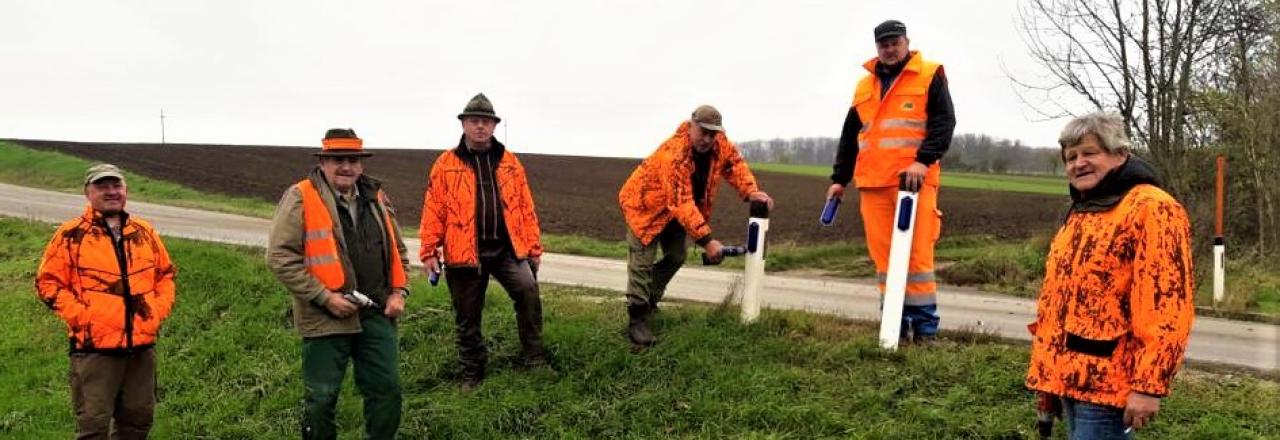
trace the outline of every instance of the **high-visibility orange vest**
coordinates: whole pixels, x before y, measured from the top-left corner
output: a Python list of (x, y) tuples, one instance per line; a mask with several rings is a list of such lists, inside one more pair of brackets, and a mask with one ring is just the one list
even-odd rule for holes
[[(857, 87), (852, 105), (858, 112), (863, 128), (858, 137), (858, 152), (854, 175), (857, 188), (868, 188), (898, 186), (898, 173), (915, 161), (918, 150), (926, 135), (928, 88), (941, 64), (924, 60), (919, 51), (911, 51), (911, 57), (882, 98), (881, 82), (875, 71), (878, 60), (874, 58), (863, 65), (871, 74), (861, 79)], [(938, 185), (940, 181), (940, 167), (937, 162), (929, 166), (925, 179), (926, 184)]]
[[(345, 272), (338, 251), (338, 246), (333, 234), (334, 223), (328, 209), (318, 191), (308, 178), (297, 183), (302, 195), (305, 238), (304, 245), (304, 263), (309, 273), (315, 277), (327, 288), (334, 291), (341, 291), (345, 283)], [(396, 238), (398, 233), (393, 226), (386, 204), (385, 195), (380, 189), (377, 194), (387, 236), (386, 244), (390, 251), (390, 284), (392, 288), (404, 288), (407, 284), (407, 277), (402, 266)]]

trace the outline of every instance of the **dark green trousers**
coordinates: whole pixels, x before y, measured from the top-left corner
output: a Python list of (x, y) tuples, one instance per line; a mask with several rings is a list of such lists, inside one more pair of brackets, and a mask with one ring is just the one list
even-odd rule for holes
[[(667, 285), (685, 262), (688, 249), (687, 234), (682, 225), (673, 220), (646, 246), (628, 228), (627, 239), (629, 248), (628, 263), (628, 283), (626, 295), (630, 305), (637, 306), (645, 305), (656, 306), (664, 295)], [(656, 255), (661, 248), (663, 256), (659, 261)]]
[(302, 344), (304, 393), (303, 439), (337, 439), (337, 428), (335, 422), (335, 409), (349, 360), (354, 362), (354, 380), (364, 400), (365, 439), (394, 439), (401, 420), (402, 394), (398, 371), (398, 343), (395, 325), (378, 310), (365, 309), (360, 312), (363, 332), (354, 334), (334, 335), (304, 339)]

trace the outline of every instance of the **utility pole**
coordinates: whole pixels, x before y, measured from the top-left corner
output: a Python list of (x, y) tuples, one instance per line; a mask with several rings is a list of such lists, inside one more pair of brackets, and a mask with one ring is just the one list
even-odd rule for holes
[(160, 124), (162, 141), (162, 145), (166, 144), (165, 132), (165, 128), (164, 121), (165, 117), (163, 112), (163, 108), (161, 108), (159, 117), (160, 119)]

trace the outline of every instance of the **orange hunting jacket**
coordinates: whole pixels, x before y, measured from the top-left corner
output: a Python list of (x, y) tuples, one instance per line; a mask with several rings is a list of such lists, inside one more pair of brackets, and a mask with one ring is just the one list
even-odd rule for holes
[(175, 269), (159, 236), (149, 223), (126, 215), (123, 221), (121, 241), (116, 244), (101, 214), (88, 207), (82, 216), (66, 222), (57, 229), (45, 250), (37, 272), (36, 289), (41, 300), (67, 324), (71, 352), (100, 352), (127, 351), (150, 346), (155, 343), (162, 321), (169, 315), (175, 300)]
[(1026, 386), (1030, 389), (1123, 409), (1131, 391), (1165, 397), (1182, 361), (1194, 317), (1194, 284), (1189, 220), (1183, 208), (1175, 199), (1154, 185), (1136, 184), (1113, 209), (1097, 212), (1073, 211), (1053, 240), (1046, 262), (1046, 274), (1038, 302), (1037, 320), (1028, 327), (1034, 339)]
[(618, 201), (629, 229), (643, 244), (648, 245), (674, 217), (695, 241), (711, 235), (709, 220), (719, 181), (723, 177), (736, 189), (744, 201), (758, 189), (756, 179), (736, 148), (723, 132), (717, 135), (703, 203), (699, 206), (694, 200), (692, 178), (695, 166), (692, 156), (692, 146), (688, 140), (689, 121), (685, 121), (678, 127), (677, 131), (652, 154), (642, 162), (621, 188)]
[[(478, 236), (476, 228), (476, 172), (456, 154), (454, 148), (441, 154), (432, 167), (424, 200), (419, 234), (421, 240), (420, 259), (424, 260), (437, 255), (437, 248), (443, 245), (443, 263), (453, 267), (475, 267), (479, 265), (478, 248)], [(502, 155), (495, 172), (507, 230), (517, 260), (540, 256), (544, 250), (540, 241), (540, 227), (524, 168), (515, 155), (493, 141)]]

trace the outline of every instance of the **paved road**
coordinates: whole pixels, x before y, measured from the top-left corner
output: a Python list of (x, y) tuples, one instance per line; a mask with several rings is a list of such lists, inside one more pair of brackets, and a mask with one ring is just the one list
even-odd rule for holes
[[(1195, 323), (1188, 353), (1191, 360), (1280, 372), (1280, 326), (1199, 316)], [(861, 319), (878, 320), (878, 295), (873, 284), (867, 281), (768, 276), (762, 289), (765, 307), (814, 311)], [(977, 329), (1020, 340), (1030, 340), (1025, 325), (1033, 320), (1036, 305), (1030, 300), (942, 286), (939, 297), (943, 329)], [(262, 219), (130, 201), (129, 210), (152, 222), (163, 234), (187, 238), (260, 246), (265, 244), (269, 221)], [(625, 289), (625, 261), (556, 254), (546, 254), (539, 280), (557, 284), (580, 285), (621, 291)], [(83, 196), (0, 184), (0, 214), (52, 222), (60, 222), (80, 214), (85, 204)], [(668, 298), (720, 303), (740, 277), (738, 272), (687, 267), (678, 274), (668, 289)], [(410, 238), (407, 242), (411, 255), (417, 255), (418, 241)]]

